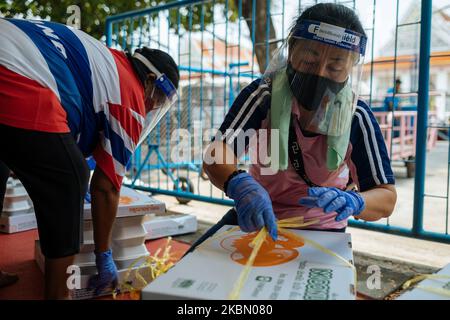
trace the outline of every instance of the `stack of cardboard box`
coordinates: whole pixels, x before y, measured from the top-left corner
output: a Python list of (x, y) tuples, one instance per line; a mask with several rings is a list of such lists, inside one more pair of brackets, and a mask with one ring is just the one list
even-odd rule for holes
[[(157, 216), (161, 215), (165, 213), (165, 204), (161, 202), (127, 187), (122, 187), (120, 195), (120, 201), (116, 220), (113, 227), (112, 238), (112, 242), (113, 258), (119, 270), (119, 278), (123, 281), (131, 264), (139, 258), (149, 255), (145, 244), (145, 240), (147, 233), (143, 225), (145, 216), (149, 214)], [(81, 278), (79, 287), (71, 291), (72, 298), (77, 299), (85, 299), (94, 297), (94, 292), (88, 289), (88, 279), (96, 273), (94, 249), (93, 230), (91, 207), (90, 203), (86, 203), (84, 209), (84, 238), (83, 243), (80, 249), (80, 253), (76, 255), (74, 265), (79, 268)], [(35, 254), (36, 260), (42, 271), (44, 270), (44, 263), (45, 259), (40, 251), (39, 241), (36, 241)], [(99, 295), (111, 294), (111, 290), (106, 290)], [(138, 263), (135, 267), (139, 267)], [(134, 279), (126, 279), (132, 281)]]
[(9, 233), (14, 233), (34, 229), (37, 227), (36, 219), (33, 208), (33, 204), (21, 182), (17, 179), (9, 178), (7, 182), (7, 186), (3, 206), (3, 210), (0, 215), (0, 232)]
[(147, 215), (144, 219), (144, 225), (146, 232), (146, 240), (161, 238), (169, 236), (173, 236), (178, 235), (189, 233), (196, 232), (198, 228), (198, 225), (196, 216), (188, 214), (172, 214), (165, 216), (161, 216)]

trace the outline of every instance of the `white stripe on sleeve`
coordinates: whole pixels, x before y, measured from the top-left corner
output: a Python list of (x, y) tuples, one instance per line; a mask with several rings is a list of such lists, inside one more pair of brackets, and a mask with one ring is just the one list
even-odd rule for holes
[(245, 117), (239, 126), (236, 126), (237, 123), (244, 114), (246, 110), (255, 97), (259, 94), (261, 90), (270, 88), (267, 84), (263, 84), (258, 87), (258, 89), (253, 92), (247, 99), (240, 109), (238, 113), (234, 119), (233, 120), (228, 129), (229, 129), (228, 134), (224, 135), (223, 139), (228, 139), (228, 135), (232, 133), (232, 132), (236, 132), (246, 124), (251, 115), (254, 111), (256, 107), (262, 100), (261, 98), (266, 97), (264, 96), (270, 93), (267, 91), (265, 91), (262, 97), (257, 100), (251, 107), (249, 111), (245, 116)]
[(109, 113), (109, 108), (107, 104), (104, 108), (104, 110), (105, 114), (112, 129), (118, 136), (122, 138), (123, 141), (126, 148), (132, 153), (136, 150), (136, 145), (128, 134), (123, 128), (119, 120)]
[(368, 157), (371, 170), (373, 179), (377, 185), (381, 184), (378, 178), (372, 154), (368, 137), (368, 134), (364, 125), (362, 117), (357, 111), (354, 115), (358, 118), (361, 129), (364, 139), (366, 150)]
[(108, 48), (104, 44), (80, 30), (75, 29), (71, 29), (82, 43), (87, 53), (89, 61), (93, 86), (93, 98), (94, 110), (97, 112), (102, 111), (102, 107), (108, 103), (121, 105), (120, 82), (116, 63), (112, 54)]
[(110, 140), (105, 137), (103, 133), (101, 133), (101, 137), (102, 145), (103, 149), (111, 156), (115, 170), (115, 173), (118, 175), (123, 177), (125, 174), (126, 170), (125, 166), (124, 166), (113, 157), (112, 152), (111, 144)]
[(233, 128), (242, 116), (251, 102), (258, 93), (263, 89), (267, 89), (269, 85), (265, 84), (264, 85), (260, 85), (257, 90), (254, 91), (247, 99), (241, 108), (239, 112), (233, 120), (233, 121), (230, 126), (229, 129), (233, 129)]
[(23, 76), (36, 81), (45, 88), (51, 89), (60, 101), (60, 97), (56, 81), (45, 59), (38, 48), (28, 36), (19, 28), (5, 19), (0, 19), (0, 64), (12, 71)]
[(264, 91), (262, 95), (258, 99), (252, 106), (250, 110), (245, 117), (241, 123), (241, 124), (238, 129), (233, 131), (233, 130), (230, 132), (234, 132), (232, 138), (231, 136), (231, 141), (233, 141), (237, 136), (240, 131), (239, 129), (243, 128), (248, 121), (255, 110), (259, 105), (265, 97), (266, 96), (271, 94), (267, 91)]
[(372, 142), (377, 160), (378, 165), (383, 183), (386, 184), (388, 183), (387, 178), (386, 178), (381, 157), (378, 146), (378, 142), (376, 138), (375, 131), (371, 120), (369, 115), (367, 111), (362, 108), (358, 106), (357, 109), (361, 111), (363, 113), (366, 120), (369, 126)]

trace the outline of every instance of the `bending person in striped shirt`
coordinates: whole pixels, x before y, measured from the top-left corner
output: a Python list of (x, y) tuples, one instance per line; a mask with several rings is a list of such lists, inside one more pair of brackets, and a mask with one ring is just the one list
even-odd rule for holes
[[(344, 232), (350, 217), (371, 221), (389, 217), (393, 211), (396, 201), (395, 181), (382, 133), (378, 124), (368, 105), (357, 97), (366, 43), (366, 37), (359, 19), (353, 11), (345, 6), (331, 3), (313, 5), (300, 15), (291, 30), (287, 40), (275, 54), (262, 78), (254, 81), (243, 90), (234, 102), (211, 145), (205, 153), (204, 168), (213, 184), (225, 192), (235, 202), (235, 206), (218, 223), (193, 245), (192, 250), (224, 225), (239, 225), (244, 232), (251, 232), (266, 227), (274, 240), (278, 237), (276, 220), (302, 215), (306, 221), (319, 220), (310, 229), (323, 231)], [(256, 154), (256, 159), (251, 157), (250, 171), (237, 170), (237, 162), (245, 153)]]
[(92, 278), (91, 285), (98, 293), (117, 283), (117, 270), (112, 258), (110, 243), (111, 231), (117, 210), (120, 189), (126, 166), (132, 154), (169, 108), (176, 102), (179, 74), (177, 65), (168, 54), (159, 50), (146, 48), (138, 49), (132, 54), (110, 49), (85, 33), (60, 24), (44, 21), (9, 19), (0, 19), (0, 158), (16, 175), (22, 182), (33, 201), (38, 225), (41, 249), (46, 258), (45, 273), (45, 298), (68, 298), (67, 277), (67, 267), (73, 263), (74, 257), (79, 251), (83, 233), (82, 224), (83, 200), (88, 189), (89, 172), (85, 159), (92, 155), (97, 163), (90, 183), (96, 259), (98, 275)]

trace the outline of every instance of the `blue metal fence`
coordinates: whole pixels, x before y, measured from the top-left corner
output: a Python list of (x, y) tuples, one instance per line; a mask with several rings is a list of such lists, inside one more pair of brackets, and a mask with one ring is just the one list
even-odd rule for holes
[[(202, 151), (211, 136), (220, 125), (229, 107), (240, 90), (253, 79), (259, 76), (266, 66), (273, 51), (284, 38), (295, 15), (308, 6), (321, 1), (253, 0), (180, 0), (141, 10), (129, 12), (108, 17), (106, 23), (106, 44), (114, 48), (131, 50), (143, 46), (155, 47), (170, 52), (180, 67), (180, 102), (161, 121), (157, 128), (133, 156), (129, 178), (130, 184), (135, 188), (156, 193), (175, 196), (182, 203), (195, 200), (228, 205), (234, 204), (211, 184), (201, 169)], [(350, 220), (351, 226), (406, 236), (450, 243), (448, 220), (448, 191), (446, 196), (447, 210), (444, 214), (446, 223), (441, 232), (425, 231), (423, 225), (425, 190), (424, 185), (427, 153), (426, 144), (428, 125), (429, 83), (432, 6), (432, 0), (423, 0), (420, 5), (421, 12), (419, 21), (402, 25), (399, 21), (399, 0), (396, 4), (392, 1), (392, 8), (397, 9), (394, 40), (395, 50), (391, 80), (396, 80), (398, 33), (400, 28), (415, 25), (420, 26), (420, 47), (418, 68), (417, 113), (417, 140), (415, 164), (414, 211), (411, 217), (411, 227), (392, 225), (388, 219), (385, 223), (372, 223)], [(370, 47), (366, 73), (370, 90), (366, 97), (370, 104), (374, 103), (374, 83), (376, 66), (375, 45), (378, 24), (375, 17), (378, 9), (377, 0), (351, 1), (334, 1), (359, 9), (363, 6), (369, 7), (371, 18), (365, 25), (369, 38)], [(179, 141), (184, 141), (188, 151), (187, 155), (180, 156)], [(448, 130), (448, 126), (443, 126), (442, 130)]]

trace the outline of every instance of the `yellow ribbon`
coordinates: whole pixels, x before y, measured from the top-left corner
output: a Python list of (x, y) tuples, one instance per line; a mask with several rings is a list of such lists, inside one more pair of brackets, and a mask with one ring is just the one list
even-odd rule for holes
[[(118, 292), (129, 292), (132, 299), (139, 299), (139, 292), (149, 283), (141, 273), (141, 271), (148, 271), (150, 274), (151, 281), (168, 271), (173, 265), (174, 253), (171, 251), (172, 247), (170, 244), (172, 240), (169, 236), (167, 241), (161, 256), (160, 257), (161, 249), (160, 247), (153, 255), (146, 256), (142, 256), (133, 261), (128, 268), (123, 280), (118, 289), (113, 290), (113, 298), (116, 299)], [(137, 286), (130, 280), (130, 276), (135, 266), (142, 261), (142, 265), (134, 271), (134, 278), (142, 284), (141, 286)]]
[[(411, 285), (424, 280), (427, 279), (450, 279), (449, 275), (427, 274), (420, 274), (407, 281), (402, 285), (402, 289), (405, 290), (411, 287)], [(428, 292), (443, 296), (450, 297), (450, 290), (448, 289), (440, 288), (425, 286), (418, 285), (416, 288), (421, 289)]]

